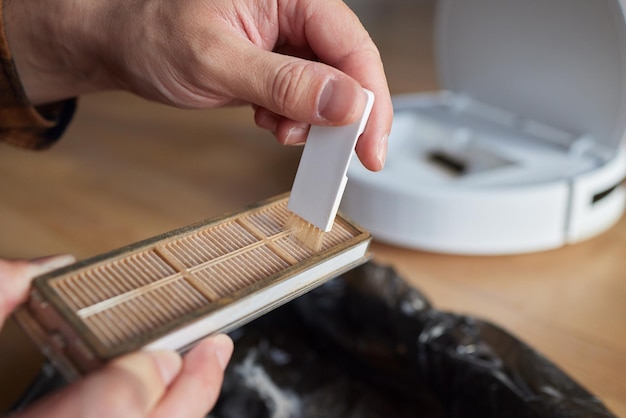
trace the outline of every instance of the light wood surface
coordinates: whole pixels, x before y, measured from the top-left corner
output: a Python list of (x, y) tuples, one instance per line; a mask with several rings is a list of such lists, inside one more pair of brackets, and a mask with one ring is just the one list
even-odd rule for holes
[[(63, 140), (51, 150), (39, 154), (0, 145), (0, 257), (32, 257), (54, 253), (71, 253), (84, 258), (247, 205), (289, 190), (301, 149), (280, 147), (270, 135), (254, 127), (251, 109), (224, 109), (209, 111), (181, 111), (146, 102), (123, 93), (105, 93), (82, 98), (77, 116)], [(477, 258), (430, 254), (374, 243), (376, 261), (394, 266), (405, 277), (424, 291), (438, 308), (472, 314), (498, 324), (533, 346), (599, 397), (619, 416), (626, 415), (626, 218), (613, 229), (589, 242), (545, 253), (509, 257)], [(393, 93), (436, 89), (431, 46), (432, 6), (429, 1), (389, 0), (355, 2), (354, 6), (381, 49)], [(18, 396), (36, 371), (41, 357), (13, 323), (9, 323), (0, 338), (0, 409)]]

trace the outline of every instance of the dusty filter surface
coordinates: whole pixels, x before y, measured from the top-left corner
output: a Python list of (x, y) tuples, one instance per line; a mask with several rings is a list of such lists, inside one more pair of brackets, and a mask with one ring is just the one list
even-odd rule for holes
[(290, 213), (286, 208), (287, 196), (265, 202), (239, 213), (172, 232), (80, 263), (36, 279), (29, 303), (17, 315), (17, 319), (46, 352), (64, 368), (77, 368), (70, 375), (87, 371), (116, 356), (142, 347), (183, 350), (202, 336), (231, 329), (304, 292), (332, 277), (366, 260), (370, 234), (339, 216), (332, 230), (325, 234), (321, 249), (317, 251), (312, 250), (293, 237), (290, 229), (283, 227)]

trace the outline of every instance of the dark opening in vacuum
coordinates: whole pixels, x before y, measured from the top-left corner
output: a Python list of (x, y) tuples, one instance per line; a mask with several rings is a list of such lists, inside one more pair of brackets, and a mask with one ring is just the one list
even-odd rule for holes
[(606, 198), (607, 197), (619, 187), (626, 179), (621, 181), (617, 184), (605, 190), (594, 195), (592, 199), (592, 204), (594, 204)]
[(432, 151), (428, 156), (428, 160), (456, 176), (460, 176), (466, 174), (468, 168), (466, 163), (460, 159), (451, 156), (440, 151)]

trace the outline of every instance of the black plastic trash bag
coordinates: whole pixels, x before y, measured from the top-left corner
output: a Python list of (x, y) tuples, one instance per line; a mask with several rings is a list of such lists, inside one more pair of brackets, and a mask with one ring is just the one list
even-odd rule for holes
[(270, 313), (233, 333), (236, 348), (232, 361), (227, 370), (222, 395), (210, 417), (220, 418), (241, 417), (261, 418), (316, 417), (484, 417), (613, 417), (600, 401), (528, 346), (494, 325), (469, 317), (436, 311), (425, 297), (398, 277), (392, 269), (369, 263)]
[[(494, 325), (469, 317), (437, 311), (421, 293), (408, 285), (391, 269), (369, 263), (327, 283), (323, 286), (233, 332), (235, 352), (227, 369), (222, 393), (210, 418), (288, 418), (295, 417), (354, 418), (358, 417), (485, 418), (549, 417), (553, 418), (614, 417), (600, 401), (531, 348)], [(45, 365), (38, 379), (11, 410), (20, 410), (41, 396), (65, 384), (50, 365)]]

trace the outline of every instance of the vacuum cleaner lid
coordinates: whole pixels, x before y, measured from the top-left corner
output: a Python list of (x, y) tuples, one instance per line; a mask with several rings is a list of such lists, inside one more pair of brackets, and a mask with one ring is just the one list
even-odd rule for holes
[(584, 136), (610, 149), (618, 149), (626, 129), (626, 36), (623, 0), (439, 0), (437, 19), (437, 48), (441, 83), (444, 89), (466, 95), (480, 102), (506, 110), (517, 115), (573, 134), (573, 138)]

